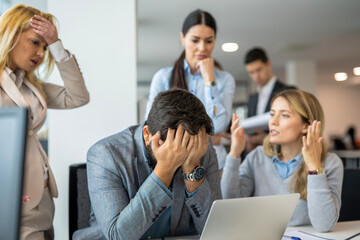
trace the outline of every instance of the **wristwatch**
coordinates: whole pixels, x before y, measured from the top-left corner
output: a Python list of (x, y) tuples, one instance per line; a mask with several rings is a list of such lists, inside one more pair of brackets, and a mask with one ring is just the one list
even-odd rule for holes
[(216, 86), (216, 81), (214, 80), (209, 81), (205, 82), (205, 86), (210, 87)]
[(319, 168), (313, 171), (308, 171), (308, 174), (311, 175), (318, 175), (325, 174), (325, 171), (323, 167), (319, 167)]
[(191, 181), (193, 181), (197, 182), (202, 180), (204, 176), (204, 168), (201, 166), (197, 166), (199, 167), (195, 167), (193, 171), (190, 173), (184, 173), (182, 174), (183, 178), (183, 179)]

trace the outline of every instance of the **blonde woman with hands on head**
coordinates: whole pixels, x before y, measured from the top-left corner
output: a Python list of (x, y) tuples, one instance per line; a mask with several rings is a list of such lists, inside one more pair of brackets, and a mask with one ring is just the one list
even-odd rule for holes
[[(6, 11), (0, 18), (0, 107), (9, 107), (16, 106), (28, 108), (28, 128), (27, 145), (25, 157), (24, 182), (20, 239), (54, 239), (54, 234), (52, 222), (54, 215), (54, 206), (53, 197), (57, 197), (58, 193), (53, 174), (49, 165), (48, 157), (41, 146), (36, 133), (45, 123), (47, 108), (64, 109), (69, 109), (81, 106), (89, 102), (89, 95), (75, 57), (65, 49), (58, 37), (54, 16), (25, 5), (18, 4)], [(40, 66), (45, 66), (41, 69), (45, 72), (45, 78), (50, 76), (55, 62), (64, 82), (64, 87), (42, 81), (39, 71)]]
[(338, 219), (341, 203), (341, 192), (343, 176), (343, 165), (339, 157), (333, 153), (327, 153), (327, 148), (323, 138), (324, 116), (322, 108), (319, 102), (312, 94), (299, 90), (285, 90), (274, 97), (271, 104), (269, 126), (270, 134), (265, 138), (263, 146), (259, 146), (247, 155), (244, 161), (240, 164), (240, 155), (245, 146), (244, 130), (238, 126), (239, 118), (234, 114), (231, 129), (231, 149), (226, 161), (221, 182), (222, 193), (224, 198), (248, 197), (294, 193), (300, 193), (301, 197), (288, 226), (312, 225), (316, 231), (323, 232), (331, 230), (335, 225)]

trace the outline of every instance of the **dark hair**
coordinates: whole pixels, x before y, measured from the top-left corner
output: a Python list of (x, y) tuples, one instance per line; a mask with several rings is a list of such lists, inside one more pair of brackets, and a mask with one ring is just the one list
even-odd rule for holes
[(151, 134), (154, 135), (157, 131), (161, 131), (161, 139), (165, 141), (166, 139), (168, 128), (175, 129), (182, 123), (183, 128), (192, 135), (196, 135), (201, 127), (205, 127), (208, 134), (212, 135), (214, 130), (212, 121), (206, 112), (205, 108), (200, 100), (194, 95), (186, 90), (178, 89), (172, 89), (167, 91), (159, 93), (155, 98), (148, 116), (147, 125)]
[(253, 48), (248, 51), (245, 57), (244, 62), (245, 65), (255, 61), (260, 60), (264, 63), (266, 63), (268, 62), (268, 58), (266, 52), (262, 48), (256, 47), (257, 48)]
[[(182, 31), (183, 35), (185, 36), (189, 29), (194, 26), (196, 25), (203, 24), (213, 29), (216, 36), (217, 29), (216, 22), (215, 20), (210, 13), (199, 9), (190, 13), (185, 19), (183, 24)], [(180, 56), (176, 61), (171, 75), (170, 82), (170, 87), (173, 88), (173, 87), (188, 90), (184, 74), (184, 67), (185, 49)]]

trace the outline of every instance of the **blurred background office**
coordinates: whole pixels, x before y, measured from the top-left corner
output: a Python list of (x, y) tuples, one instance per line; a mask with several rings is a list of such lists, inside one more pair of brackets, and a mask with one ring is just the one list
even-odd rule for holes
[[(64, 112), (49, 111), (48, 128), (48, 152), (59, 190), (59, 198), (55, 200), (56, 210), (54, 225), (56, 239), (68, 239), (68, 187), (69, 165), (86, 161), (86, 153), (89, 147), (100, 139), (142, 121), (151, 79), (158, 69), (172, 65), (183, 49), (179, 37), (183, 20), (188, 13), (198, 8), (208, 11), (217, 19), (219, 31), (213, 55), (221, 64), (224, 70), (229, 72), (235, 77), (237, 84), (234, 101), (234, 109), (238, 114), (245, 116), (248, 97), (255, 89), (244, 67), (243, 60), (246, 50), (258, 45), (264, 48), (272, 61), (274, 74), (284, 82), (315, 94), (323, 106), (326, 115), (325, 138), (329, 142), (332, 135), (343, 135), (351, 125), (360, 130), (360, 81), (359, 70), (355, 67), (360, 67), (360, 1), (354, 0), (341, 1), (335, 0), (307, 0), (299, 1), (277, 0), (226, 0), (222, 1), (210, 0), (150, 0), (125, 1), (109, 0), (100, 1), (90, 0), (28, 0), (22, 1), (0, 0), (0, 9), (1, 13), (14, 4), (23, 3), (54, 14), (59, 20), (59, 36), (73, 52), (76, 56), (85, 79), (90, 94), (91, 102), (83, 108)], [(224, 52), (221, 47), (225, 43), (235, 43), (239, 46), (235, 52)], [(61, 84), (61, 80), (56, 70), (48, 81)], [(340, 81), (335, 81), (335, 73), (344, 73), (337, 76)]]

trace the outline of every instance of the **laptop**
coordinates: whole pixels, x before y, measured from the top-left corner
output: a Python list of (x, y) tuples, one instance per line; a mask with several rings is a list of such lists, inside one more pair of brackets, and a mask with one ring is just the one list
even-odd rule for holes
[(201, 236), (199, 240), (219, 240), (217, 239), (237, 240), (241, 239), (248, 240), (277, 240), (281, 239), (284, 233), (299, 199), (300, 194), (296, 193), (294, 194), (276, 195), (268, 196), (244, 198), (218, 200), (214, 201), (211, 208)]
[(19, 107), (11, 107), (9, 108), (0, 108), (0, 187), (1, 191), (0, 204), (0, 239), (15, 240), (19, 240), (19, 231), (21, 211), (21, 201), (23, 181), (23, 172), (26, 144), (27, 122), (27, 110)]
[[(213, 202), (208, 217), (199, 240), (218, 240), (222, 239), (231, 240), (281, 240), (300, 197), (297, 192), (292, 194), (277, 195), (256, 197), (229, 199), (217, 200)], [(185, 239), (199, 239), (199, 236), (185, 236), (183, 237), (173, 237), (164, 239), (180, 240)]]

